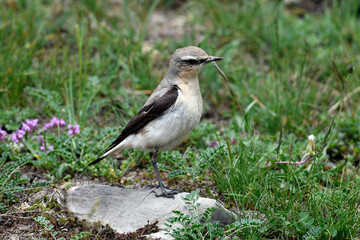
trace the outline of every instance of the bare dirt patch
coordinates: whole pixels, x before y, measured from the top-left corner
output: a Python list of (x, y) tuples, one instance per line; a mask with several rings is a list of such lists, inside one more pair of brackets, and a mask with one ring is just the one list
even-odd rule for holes
[(37, 239), (41, 238), (52, 239), (52, 235), (40, 224), (33, 219), (36, 217), (41, 216), (50, 221), (49, 225), (53, 225), (53, 233), (57, 232), (56, 239), (62, 238), (69, 239), (80, 233), (85, 233), (85, 239), (145, 239), (145, 235), (159, 231), (157, 223), (150, 223), (134, 232), (130, 233), (119, 234), (107, 225), (105, 226), (100, 223), (90, 223), (79, 219), (66, 209), (64, 199), (65, 191), (54, 187), (46, 187), (48, 188), (39, 189), (35, 191), (26, 191), (15, 194), (15, 198), (18, 203), (14, 204), (6, 213), (0, 215), (0, 239), (12, 239), (16, 240), (29, 239)]

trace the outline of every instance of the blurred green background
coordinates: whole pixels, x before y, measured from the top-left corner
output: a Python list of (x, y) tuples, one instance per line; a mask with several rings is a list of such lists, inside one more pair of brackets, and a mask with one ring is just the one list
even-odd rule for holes
[[(42, 159), (34, 160), (33, 164), (55, 180), (75, 178), (77, 173), (104, 177), (110, 181), (117, 181), (133, 167), (150, 167), (147, 155), (135, 150), (112, 157), (120, 162), (107, 160), (91, 168), (87, 166), (113, 139), (143, 104), (165, 74), (171, 54), (178, 48), (191, 45), (199, 46), (209, 54), (225, 58), (217, 64), (228, 76), (230, 85), (236, 96), (225, 86), (215, 68), (208, 64), (199, 76), (204, 102), (204, 112), (202, 122), (191, 134), (188, 140), (172, 153), (164, 153), (159, 162), (160, 168), (168, 174), (166, 180), (176, 184), (180, 178), (190, 191), (199, 187), (205, 195), (222, 199), (228, 207), (235, 208), (241, 213), (251, 210), (255, 211), (251, 221), (240, 214), (236, 233), (242, 240), (246, 237), (275, 239), (353, 239), (360, 234), (359, 194), (360, 132), (360, 81), (359, 77), (360, 43), (360, 3), (356, 0), (340, 1), (304, 0), (180, 1), (125, 1), (118, 0), (94, 1), (1, 0), (0, 6), (0, 127), (10, 133), (16, 131), (25, 119), (38, 118), (41, 124), (53, 116), (63, 117), (67, 123), (80, 123), (82, 134), (73, 137), (50, 135), (47, 140), (54, 145), (54, 150), (47, 155), (34, 150), (37, 143), (29, 141), (26, 149), (19, 150), (5, 144), (0, 149), (12, 152), (14, 161), (22, 154), (39, 155)], [(316, 136), (315, 156), (305, 165), (275, 165), (277, 161), (296, 161), (302, 158), (310, 133)]]
[[(191, 45), (198, 45), (210, 54), (224, 57), (220, 66), (228, 76), (239, 97), (238, 101), (250, 125), (262, 133), (275, 134), (282, 127), (287, 131), (302, 136), (324, 130), (338, 109), (329, 110), (332, 106), (359, 87), (359, 81), (355, 76), (347, 77), (347, 66), (352, 63), (356, 69), (352, 76), (358, 74), (359, 51), (358, 1), (334, 2), (331, 7), (324, 3), (316, 8), (307, 10), (297, 6), (285, 7), (283, 1), (87, 1), (72, 2), (68, 1), (9, 1), (1, 1), (0, 49), (1, 73), (0, 83), (1, 109), (23, 108), (44, 109), (49, 101), (57, 101), (59, 105), (74, 104), (74, 118), (84, 124), (89, 117), (99, 115), (100, 110), (119, 101), (124, 109), (132, 106), (136, 109), (143, 104), (138, 98), (145, 99), (140, 92), (149, 94), (156, 86), (166, 71), (169, 58), (176, 48)], [(236, 107), (236, 101), (222, 83), (214, 68), (208, 65), (200, 77), (202, 90), (205, 100), (205, 118), (232, 120), (234, 114), (241, 114)], [(355, 92), (346, 102), (341, 111), (346, 118), (355, 118), (358, 114), (357, 103), (360, 95)], [(36, 97), (34, 90), (44, 89), (53, 96), (53, 100)], [(51, 114), (62, 109), (50, 109), (43, 114)], [(96, 122), (102, 124), (104, 119)]]

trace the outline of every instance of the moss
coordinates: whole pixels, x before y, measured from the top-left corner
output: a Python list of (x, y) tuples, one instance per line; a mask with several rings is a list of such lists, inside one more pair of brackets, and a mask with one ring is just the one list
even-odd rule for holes
[(60, 218), (58, 221), (60, 222), (58, 223), (65, 225), (67, 221), (68, 220), (64, 218)]
[(43, 189), (44, 188), (41, 187), (37, 188), (30, 188), (27, 192), (28, 194), (32, 194), (37, 193)]
[(51, 202), (48, 202), (46, 206), (50, 209), (52, 209), (56, 211), (60, 211), (61, 210), (61, 206), (57, 203), (55, 199), (52, 198), (50, 201)]

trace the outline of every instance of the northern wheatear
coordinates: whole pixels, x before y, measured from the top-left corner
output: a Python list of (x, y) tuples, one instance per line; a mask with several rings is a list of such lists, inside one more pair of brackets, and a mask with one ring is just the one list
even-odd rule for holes
[(121, 150), (135, 148), (145, 151), (150, 152), (151, 161), (156, 173), (162, 193), (155, 196), (172, 197), (179, 192), (174, 190), (167, 191), (162, 181), (156, 164), (158, 152), (170, 150), (179, 145), (195, 126), (199, 123), (202, 113), (203, 104), (199, 86), (198, 75), (203, 66), (212, 61), (222, 60), (222, 58), (210, 56), (203, 50), (197, 47), (191, 46), (177, 49), (171, 58), (168, 71), (163, 79), (140, 110), (130, 121), (122, 131), (115, 141), (107, 148), (102, 156), (89, 164), (90, 165), (95, 164), (117, 150)]

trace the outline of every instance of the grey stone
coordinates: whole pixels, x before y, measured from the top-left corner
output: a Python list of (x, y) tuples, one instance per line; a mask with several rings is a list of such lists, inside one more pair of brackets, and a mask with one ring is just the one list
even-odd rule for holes
[[(93, 184), (88, 185), (81, 185), (70, 188), (67, 192), (67, 206), (69, 210), (73, 212), (79, 217), (88, 221), (93, 222), (99, 221), (103, 224), (109, 224), (115, 230), (120, 233), (133, 232), (149, 223), (153, 223), (159, 221), (158, 225), (162, 231), (150, 235), (149, 239), (161, 237), (161, 239), (172, 239), (169, 235), (165, 235), (163, 230), (167, 228), (164, 224), (167, 218), (176, 215), (171, 211), (175, 210), (183, 212), (187, 214), (191, 214), (182, 197), (189, 193), (182, 193), (175, 195), (174, 199), (168, 198), (156, 198), (152, 189), (140, 188), (142, 189), (124, 189), (107, 185)], [(215, 207), (217, 210), (212, 214), (212, 219), (218, 221), (222, 224), (226, 225), (233, 222), (235, 215), (223, 207), (213, 199), (205, 198), (200, 197), (198, 201), (200, 204), (199, 212), (203, 212), (210, 207)], [(160, 193), (160, 189), (155, 190)]]

